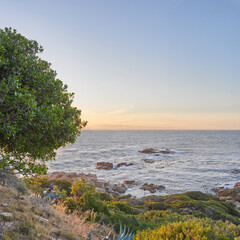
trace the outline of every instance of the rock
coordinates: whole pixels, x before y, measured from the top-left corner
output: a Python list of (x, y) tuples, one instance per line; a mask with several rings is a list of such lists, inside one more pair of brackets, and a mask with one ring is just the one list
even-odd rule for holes
[(159, 154), (157, 153), (167, 154), (176, 153), (173, 151), (168, 150), (170, 149), (160, 150), (151, 148), (148, 148), (144, 149), (138, 152), (143, 153), (151, 154), (156, 153)]
[(148, 154), (155, 153), (159, 153), (159, 150), (151, 148), (148, 148), (144, 149), (138, 152), (142, 153), (146, 153)]
[(88, 173), (87, 175), (86, 173), (86, 177), (91, 179), (94, 178), (92, 179), (97, 179), (97, 175), (95, 174)]
[(108, 162), (98, 162), (96, 166), (96, 168), (100, 170), (100, 169), (109, 170), (113, 169), (113, 164)]
[(240, 169), (234, 169), (229, 173), (235, 174), (239, 174), (240, 173)]
[(174, 151), (170, 151), (169, 149), (167, 149), (159, 151), (159, 153), (167, 154), (176, 153)]
[(151, 202), (161, 202), (165, 200), (160, 196), (154, 195), (150, 195), (152, 196), (147, 196), (146, 199), (147, 200)]
[(221, 190), (225, 188), (223, 187), (219, 187), (211, 189), (213, 192), (217, 193)]
[(4, 207), (9, 207), (9, 204), (7, 203), (2, 203), (1, 205)]
[(4, 226), (5, 225), (7, 227), (11, 227), (14, 222), (5, 222)]
[(49, 220), (40, 216), (36, 215), (36, 216), (39, 220), (39, 221), (43, 223), (48, 224)]
[(106, 185), (106, 182), (102, 180), (98, 180), (94, 182), (96, 187), (99, 188), (100, 188), (104, 189)]
[(117, 168), (124, 166), (131, 166), (135, 164), (131, 163), (122, 162), (122, 163), (117, 164)]
[(1, 214), (0, 212), (0, 216), (6, 221), (9, 221), (14, 220), (14, 217), (12, 213), (8, 212), (2, 212)]
[(73, 173), (69, 173), (65, 175), (70, 178), (74, 178), (74, 179), (78, 177), (77, 173), (75, 172), (71, 172)]
[(115, 192), (120, 193), (125, 193), (127, 189), (125, 186), (121, 185), (121, 186), (114, 184), (113, 188), (111, 189)]
[(144, 162), (149, 163), (154, 163), (154, 160), (150, 159), (143, 159)]
[[(4, 238), (2, 236), (4, 232), (3, 226), (1, 225), (1, 221), (0, 224), (0, 240)], [(2, 237), (2, 238), (1, 239), (1, 237)]]
[(135, 183), (137, 181), (133, 180), (124, 180), (124, 182), (123, 180), (124, 184), (129, 185), (131, 185)]
[(166, 188), (165, 187), (161, 185), (157, 185), (145, 183), (146, 184), (144, 184), (139, 188), (141, 189), (145, 190), (143, 191), (147, 190), (151, 192), (151, 193), (155, 193), (157, 189), (158, 190), (162, 190)]
[(236, 182), (234, 186), (234, 188), (239, 187), (240, 187), (240, 182)]

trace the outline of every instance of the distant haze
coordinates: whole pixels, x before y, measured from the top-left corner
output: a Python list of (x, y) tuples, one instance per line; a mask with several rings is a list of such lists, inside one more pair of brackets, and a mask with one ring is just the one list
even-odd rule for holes
[(52, 68), (56, 70), (60, 79), (69, 86), (69, 91), (75, 92), (75, 98), (74, 105), (82, 110), (83, 118), (88, 121), (88, 129), (240, 129), (240, 5), (238, 0), (120, 0), (116, 1), (104, 0), (48, 0), (34, 1), (0, 0), (0, 28), (9, 27), (15, 28), (20, 33), (30, 39), (37, 40), (44, 48), (44, 52), (40, 57), (52, 63)]

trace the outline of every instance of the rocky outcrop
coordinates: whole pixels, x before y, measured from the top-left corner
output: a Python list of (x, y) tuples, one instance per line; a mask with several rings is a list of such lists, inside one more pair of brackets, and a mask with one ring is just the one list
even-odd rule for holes
[(131, 163), (122, 162), (122, 163), (117, 164), (117, 168), (124, 166), (127, 166), (125, 167), (130, 166), (134, 165), (135, 164)]
[(78, 174), (74, 172), (66, 173), (68, 172), (54, 172), (50, 173), (46, 174), (48, 175), (43, 175), (49, 179), (56, 180), (64, 180), (73, 183), (77, 180), (75, 179), (80, 179), (82, 178), (89, 182), (90, 184), (94, 186), (101, 192), (106, 192), (110, 194), (115, 197), (126, 192), (127, 188), (125, 184), (113, 184), (102, 179), (98, 179), (96, 174), (92, 174), (88, 173), (89, 174), (80, 173)]
[(151, 183), (151, 184), (146, 183), (144, 184), (139, 188), (142, 189), (145, 191), (147, 190), (148, 191), (151, 193), (155, 193), (157, 189), (158, 190), (162, 190), (166, 188), (165, 187), (161, 185), (156, 185)]
[(144, 162), (149, 163), (153, 163), (156, 162), (152, 159), (143, 159)]
[(105, 162), (99, 162), (96, 164), (96, 168), (98, 169), (109, 170), (113, 169), (113, 163)]
[(136, 183), (136, 181), (134, 180), (124, 180), (123, 183), (127, 185), (132, 185)]
[(159, 153), (159, 150), (151, 148), (148, 148), (144, 149), (138, 152), (142, 153), (146, 153), (148, 154), (155, 153)]
[[(113, 167), (113, 163), (107, 162), (99, 162), (96, 164), (96, 168), (100, 170), (102, 169), (105, 170), (112, 170), (114, 166)], [(118, 163), (114, 169), (116, 169), (124, 166), (126, 167), (134, 165), (135, 164), (131, 163), (121, 162), (122, 163)]]
[(119, 196), (119, 194), (122, 194), (126, 192), (127, 188), (124, 184), (118, 185), (119, 184), (114, 184), (112, 185), (108, 185), (106, 188), (106, 192), (114, 196)]
[(240, 182), (236, 182), (233, 188), (224, 187), (220, 187), (214, 188), (211, 190), (216, 193), (214, 194), (222, 200), (228, 203), (233, 204), (234, 204), (239, 212), (240, 212)]
[(162, 150), (155, 149), (151, 148), (148, 148), (144, 149), (138, 152), (141, 152), (139, 153), (151, 154), (155, 154), (159, 153), (164, 154), (170, 154), (175, 153), (175, 152), (168, 149)]

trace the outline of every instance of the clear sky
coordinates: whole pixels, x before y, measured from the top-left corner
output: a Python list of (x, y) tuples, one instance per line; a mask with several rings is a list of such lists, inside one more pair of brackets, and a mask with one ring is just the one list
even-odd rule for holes
[(234, 0), (83, 0), (0, 0), (0, 28), (9, 27), (15, 28), (20, 33), (30, 39), (37, 40), (44, 48), (44, 52), (40, 57), (52, 63), (52, 67), (56, 70), (60, 79), (69, 86), (69, 90), (75, 93), (74, 105), (82, 109), (83, 118), (88, 121), (88, 129), (240, 129), (240, 0)]

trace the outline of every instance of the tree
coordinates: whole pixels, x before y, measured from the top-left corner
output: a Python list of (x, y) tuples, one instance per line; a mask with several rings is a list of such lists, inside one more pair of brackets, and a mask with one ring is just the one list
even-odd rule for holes
[(26, 175), (32, 174), (34, 175), (46, 172), (46, 162), (55, 158), (57, 149), (70, 143), (74, 143), (81, 130), (87, 124), (81, 118), (81, 111), (71, 105), (75, 94), (67, 92), (67, 86), (63, 85), (62, 81), (56, 78), (56, 72), (50, 68), (51, 64), (41, 59), (38, 54), (43, 52), (43, 48), (36, 41), (30, 40), (10, 28), (5, 28), (5, 30), (0, 30), (0, 169), (6, 169)]

